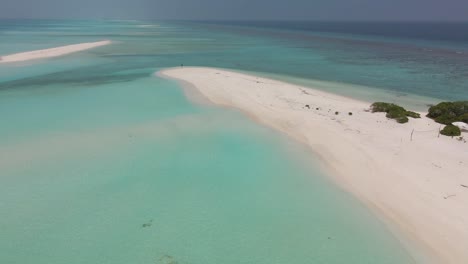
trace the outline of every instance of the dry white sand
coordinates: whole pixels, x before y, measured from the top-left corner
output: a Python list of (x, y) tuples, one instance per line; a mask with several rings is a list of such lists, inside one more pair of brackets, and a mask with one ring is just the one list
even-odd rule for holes
[[(338, 184), (358, 197), (383, 219), (421, 263), (468, 263), (468, 144), (453, 138), (438, 135), (440, 125), (425, 117), (418, 119), (410, 119), (409, 123), (399, 124), (386, 118), (384, 113), (371, 113), (366, 111), (371, 103), (356, 100), (317, 90), (259, 77), (214, 68), (175, 68), (160, 72), (164, 76), (191, 84), (208, 99), (215, 104), (239, 109), (263, 124), (269, 125), (306, 144), (322, 158), (325, 167)], [(466, 139), (468, 133), (464, 133)]]
[(94, 48), (111, 44), (111, 41), (107, 40), (95, 42), (88, 43), (84, 43), (69, 45), (47, 49), (38, 50), (32, 51), (13, 54), (4, 56), (0, 56), (0, 63), (16, 62), (32, 60), (47, 58), (61, 56), (77, 52)]

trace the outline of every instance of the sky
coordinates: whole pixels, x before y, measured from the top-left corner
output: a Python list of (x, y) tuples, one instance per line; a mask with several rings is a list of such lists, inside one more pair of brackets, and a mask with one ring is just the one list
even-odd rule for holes
[(200, 20), (379, 20), (402, 21), (468, 21), (468, 0), (223, 0), (69, 0), (0, 0), (0, 18), (65, 18), (78, 19), (82, 18), (97, 19), (177, 19)]

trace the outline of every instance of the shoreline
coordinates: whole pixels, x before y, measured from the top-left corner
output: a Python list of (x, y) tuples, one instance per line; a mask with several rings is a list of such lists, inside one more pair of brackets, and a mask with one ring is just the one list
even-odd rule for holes
[(313, 87), (318, 90), (352, 99), (359, 101), (367, 102), (386, 101), (384, 102), (394, 103), (407, 108), (412, 108), (413, 111), (426, 111), (430, 105), (436, 104), (444, 99), (408, 93), (399, 93), (390, 91), (380, 88), (373, 88), (363, 85), (354, 84), (313, 79), (308, 79), (280, 74), (272, 74), (263, 72), (235, 70), (228, 69), (231, 71), (261, 77), (304, 87)]
[(101, 46), (110, 45), (112, 42), (108, 40), (104, 40), (102, 41), (85, 43), (75, 44), (45, 49), (30, 51), (18, 53), (2, 56), (0, 56), (0, 63), (6, 63), (19, 62), (33, 60), (55, 57), (61, 56), (77, 52), (99, 47)]
[[(422, 263), (462, 263), (468, 261), (468, 252), (464, 249), (468, 242), (468, 191), (460, 185), (468, 183), (468, 178), (462, 174), (468, 170), (468, 162), (463, 163), (463, 158), (468, 152), (468, 145), (448, 137), (437, 137), (439, 125), (429, 118), (412, 119), (406, 124), (399, 124), (392, 120), (386, 119), (384, 114), (365, 112), (369, 107), (369, 103), (309, 88), (242, 73), (212, 68), (187, 68), (166, 69), (156, 74), (179, 81), (185, 86), (190, 85), (183, 90), (195, 89), (207, 100), (217, 105), (238, 109), (245, 113), (256, 121), (273, 128), (304, 144), (318, 155), (326, 171), (336, 183), (359, 199), (384, 222), (416, 260)], [(412, 139), (410, 135), (414, 128), (415, 133)]]

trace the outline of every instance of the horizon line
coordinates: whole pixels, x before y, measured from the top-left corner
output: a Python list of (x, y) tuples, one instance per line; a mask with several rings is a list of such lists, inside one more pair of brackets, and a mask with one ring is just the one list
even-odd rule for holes
[(160, 18), (146, 19), (142, 18), (138, 19), (107, 18), (49, 18), (41, 17), (31, 18), (17, 17), (13, 18), (7, 17), (0, 17), (0, 20), (66, 20), (75, 21), (79, 20), (84, 21), (168, 21), (191, 22), (349, 22), (366, 22), (383, 23), (381, 22), (390, 23), (435, 23), (433, 22), (442, 23), (468, 23), (468, 20), (417, 20), (419, 19), (411, 20), (399, 20), (381, 19), (377, 20), (369, 19), (304, 19), (192, 19), (170, 18)]

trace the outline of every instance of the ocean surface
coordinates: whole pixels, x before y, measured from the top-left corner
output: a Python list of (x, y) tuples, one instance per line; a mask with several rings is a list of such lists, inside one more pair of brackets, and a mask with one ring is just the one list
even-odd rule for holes
[(35, 263), (114, 263), (207, 264), (250, 263), (254, 264), (355, 263), (415, 263), (408, 251), (388, 228), (359, 201), (336, 186), (321, 169), (319, 159), (301, 146), (231, 110), (196, 104), (187, 99), (178, 83), (153, 75), (160, 69), (184, 65), (220, 67), (253, 73), (310, 86), (368, 101), (379, 100), (394, 101), (418, 110), (424, 110), (428, 104), (444, 100), (468, 100), (468, 24), (319, 23), (315, 22), (195, 22), (121, 21), (0, 20), (0, 55), (107, 39), (114, 41), (111, 45), (56, 58), (0, 65), (0, 263), (18, 264)]

